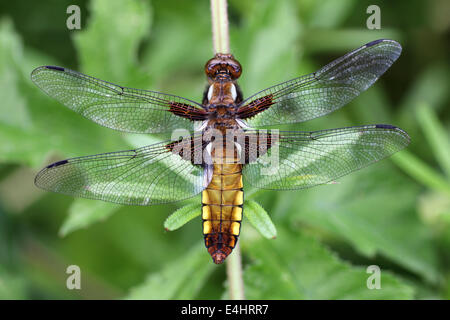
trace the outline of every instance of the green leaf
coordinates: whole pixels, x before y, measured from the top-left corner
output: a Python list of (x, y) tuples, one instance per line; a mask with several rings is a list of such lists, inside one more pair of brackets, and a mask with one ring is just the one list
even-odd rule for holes
[(149, 274), (143, 283), (131, 289), (129, 294), (124, 299), (156, 299), (160, 300), (175, 299), (194, 299), (202, 287), (206, 282), (208, 278), (215, 266), (206, 252), (203, 244), (197, 244), (182, 257), (164, 266), (160, 271)]
[(76, 230), (90, 226), (92, 224), (106, 219), (119, 209), (122, 207), (116, 204), (95, 200), (88, 199), (78, 198), (72, 204), (69, 210), (69, 216), (65, 220), (59, 231), (59, 236), (65, 236), (70, 233)]
[(413, 299), (413, 289), (399, 280), (381, 266), (381, 289), (368, 289), (367, 281), (371, 274), (365, 272), (367, 267), (355, 267), (344, 262), (314, 239), (303, 234), (289, 232), (283, 228), (279, 229), (279, 236), (274, 242), (262, 239), (248, 245), (247, 252), (254, 262), (244, 272), (245, 293), (247, 299)]
[(392, 159), (399, 167), (410, 175), (419, 182), (432, 189), (439, 192), (443, 192), (450, 195), (450, 183), (445, 180), (441, 175), (423, 161), (418, 158), (413, 154), (404, 149), (402, 152), (397, 154), (392, 157)]
[(5, 103), (0, 104), (0, 114), (9, 116), (0, 120), (0, 138), (4, 143), (0, 144), (0, 160), (28, 165), (35, 167), (40, 167), (46, 158), (55, 153), (66, 156), (77, 156), (85, 154), (93, 154), (102, 152), (102, 146), (106, 152), (125, 146), (118, 135), (85, 119), (81, 116), (77, 115), (43, 93), (30, 80), (30, 73), (34, 67), (56, 63), (54, 59), (43, 55), (34, 54), (29, 51), (22, 52), (21, 39), (10, 23), (3, 21), (0, 25), (0, 38), (3, 44), (0, 50), (0, 71), (0, 80), (4, 85), (0, 97)]
[(441, 232), (444, 230), (448, 230), (450, 225), (450, 198), (447, 194), (434, 192), (428, 192), (421, 195), (418, 200), (418, 210), (420, 215), (422, 219), (425, 223), (434, 227), (435, 232)]
[(444, 128), (438, 119), (435, 111), (429, 107), (430, 106), (422, 102), (416, 109), (416, 115), (417, 121), (420, 125), (422, 129), (425, 134), (428, 141), (437, 161), (440, 165), (446, 174), (449, 179), (450, 177), (450, 142), (448, 138), (448, 135)]
[(23, 131), (25, 130), (19, 128), (0, 124), (0, 141), (3, 141), (0, 145), (0, 161), (7, 163), (18, 163), (30, 166), (41, 166), (43, 159), (47, 156), (49, 145), (46, 141), (48, 137), (47, 135), (36, 132)]
[(31, 126), (31, 122), (27, 107), (26, 101), (20, 91), (19, 84), (20, 76), (17, 71), (17, 65), (23, 58), (23, 52), (22, 44), (17, 35), (15, 34), (11, 20), (3, 18), (0, 22), (0, 51), (0, 86), (3, 90), (0, 90), (0, 100), (2, 103), (2, 112), (0, 112), (0, 122), (3, 123), (26, 129)]
[(301, 33), (302, 29), (298, 18), (296, 14), (296, 5), (290, 1), (260, 1), (251, 10), (242, 11), (243, 19), (246, 23), (243, 29), (235, 30), (231, 29), (230, 35), (233, 53), (243, 66), (243, 76), (240, 80), (240, 84), (244, 92), (247, 96), (278, 82), (285, 81), (296, 76), (295, 72), (298, 64), (297, 50), (299, 46), (297, 40)]
[(409, 88), (407, 93), (404, 96), (401, 106), (401, 112), (398, 117), (403, 121), (405, 117), (407, 122), (412, 122), (414, 117), (414, 109), (421, 104), (425, 104), (438, 110), (446, 106), (446, 100), (448, 96), (448, 88), (450, 84), (449, 70), (449, 66), (441, 63), (442, 62), (436, 62), (428, 67), (422, 72), (415, 77), (414, 82)]
[[(437, 61), (432, 64), (427, 64), (427, 67), (421, 72), (415, 75), (412, 84), (408, 87), (407, 91), (402, 98), (396, 122), (404, 128), (407, 128), (413, 140), (420, 140), (421, 133), (417, 130), (416, 107), (424, 104), (436, 110), (436, 111), (441, 110), (447, 106), (448, 96), (448, 89), (450, 86), (450, 66)], [(420, 146), (415, 147), (420, 149)]]
[(201, 214), (201, 203), (192, 203), (194, 204), (189, 204), (178, 209), (167, 218), (164, 223), (164, 226), (167, 231), (172, 231), (177, 229), (181, 227), (188, 222)]
[[(204, 14), (209, 11), (209, 2), (201, 1), (194, 4), (188, 1), (152, 1), (155, 14), (155, 24), (162, 23), (163, 27), (153, 29), (150, 44), (143, 50), (142, 63), (147, 73), (155, 80), (157, 87), (152, 89), (182, 96), (197, 101), (201, 100), (201, 94), (205, 88), (204, 75), (202, 67), (208, 59), (212, 58), (211, 43), (211, 23), (209, 14)], [(188, 48), (187, 51), (180, 48)], [(182, 16), (178, 12), (183, 12)]]
[(256, 202), (252, 200), (244, 202), (244, 212), (245, 216), (250, 222), (265, 238), (272, 239), (276, 238), (277, 232), (275, 226), (270, 218), (268, 214), (261, 205)]
[(324, 231), (349, 243), (361, 254), (369, 258), (373, 258), (378, 254), (388, 258), (398, 264), (419, 275), (428, 281), (438, 283), (440, 276), (436, 249), (433, 245), (432, 236), (429, 229), (421, 223), (415, 211), (419, 188), (406, 177), (395, 173), (393, 166), (388, 163), (384, 162), (354, 173), (340, 180), (340, 184), (320, 186), (316, 188), (296, 192), (295, 201), (292, 200), (292, 193), (287, 192), (281, 193), (272, 211), (268, 210), (279, 228), (278, 217), (292, 226), (306, 226)]
[[(341, 1), (307, 2), (298, 3), (303, 7), (299, 11), (307, 11), (305, 9), (310, 13), (308, 19), (308, 25), (314, 29), (326, 29), (330, 30), (337, 28), (355, 10), (356, 0), (345, 0)], [(313, 8), (305, 8), (310, 6)]]
[(138, 68), (138, 51), (140, 43), (148, 34), (150, 30), (150, 19), (151, 9), (147, 2), (134, 0), (130, 1), (115, 1), (99, 0), (90, 2), (91, 8), (91, 16), (87, 28), (76, 34), (74, 39), (77, 47), (82, 69), (97, 77), (111, 81), (119, 81), (125, 85), (134, 87), (135, 85), (140, 84), (145, 76)]
[(18, 300), (27, 298), (27, 279), (21, 274), (16, 274), (8, 272), (3, 266), (0, 266), (0, 300)]

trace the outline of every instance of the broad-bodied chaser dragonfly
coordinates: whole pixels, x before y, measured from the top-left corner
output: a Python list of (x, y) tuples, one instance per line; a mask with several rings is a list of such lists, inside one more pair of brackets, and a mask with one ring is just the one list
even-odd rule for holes
[(50, 164), (37, 174), (35, 184), (40, 188), (73, 196), (96, 199), (129, 205), (149, 205), (173, 202), (202, 194), (202, 219), (205, 244), (215, 264), (222, 263), (232, 251), (238, 240), (243, 212), (243, 177), (248, 184), (258, 188), (277, 190), (299, 189), (327, 183), (393, 154), (408, 145), (409, 137), (405, 131), (392, 125), (378, 124), (308, 132), (267, 130), (265, 126), (303, 122), (329, 113), (343, 106), (369, 87), (394, 63), (401, 53), (401, 47), (396, 41), (380, 39), (369, 43), (339, 58), (313, 73), (268, 88), (245, 99), (237, 83), (242, 71), (240, 63), (230, 54), (217, 54), (206, 63), (205, 70), (208, 82), (201, 104), (173, 95), (124, 87), (60, 67), (52, 66), (37, 67), (31, 74), (32, 81), (50, 96), (81, 115), (104, 126), (121, 131), (137, 133), (161, 133), (183, 128), (186, 132), (168, 141), (132, 150), (73, 158)]

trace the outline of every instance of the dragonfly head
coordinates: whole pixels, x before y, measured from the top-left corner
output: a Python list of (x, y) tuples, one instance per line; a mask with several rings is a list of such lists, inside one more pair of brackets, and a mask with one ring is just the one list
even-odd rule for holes
[(242, 72), (242, 68), (239, 62), (234, 59), (233, 55), (229, 54), (224, 54), (218, 53), (211, 59), (206, 63), (205, 68), (205, 72), (208, 78), (213, 81), (223, 79), (230, 79), (233, 81), (239, 78)]

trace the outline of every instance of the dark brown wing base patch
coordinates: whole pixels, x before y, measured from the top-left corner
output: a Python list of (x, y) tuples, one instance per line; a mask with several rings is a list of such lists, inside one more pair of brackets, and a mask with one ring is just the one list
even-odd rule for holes
[(273, 100), (273, 96), (274, 95), (270, 94), (255, 100), (244, 106), (241, 106), (237, 111), (237, 116), (241, 119), (245, 119), (250, 118), (261, 112), (262, 112), (267, 109), (274, 104)]
[(178, 155), (185, 160), (189, 161), (193, 164), (203, 165), (203, 150), (205, 149), (208, 142), (203, 140), (202, 135), (193, 135), (195, 136), (186, 137), (182, 139), (168, 143), (165, 148), (171, 152)]
[(168, 111), (171, 112), (176, 115), (181, 117), (186, 118), (192, 121), (200, 121), (205, 120), (207, 119), (207, 115), (206, 111), (203, 110), (192, 106), (187, 104), (175, 102), (171, 102), (169, 106), (170, 107)]
[(279, 135), (271, 133), (256, 131), (258, 132), (246, 133), (244, 137), (244, 142), (243, 149), (244, 151), (242, 155), (243, 159), (241, 159), (242, 163), (247, 164), (255, 162), (259, 157), (265, 155), (272, 146), (279, 141)]

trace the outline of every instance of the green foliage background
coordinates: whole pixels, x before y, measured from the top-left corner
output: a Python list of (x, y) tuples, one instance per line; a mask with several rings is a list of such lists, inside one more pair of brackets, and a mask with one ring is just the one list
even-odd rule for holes
[[(347, 106), (331, 115), (296, 126), (299, 131), (376, 123), (399, 125), (411, 135), (412, 142), (407, 150), (377, 164), (339, 180), (339, 184), (292, 192), (247, 191), (253, 201), (248, 206), (251, 219), (255, 219), (254, 211), (266, 209), (277, 230), (277, 239), (265, 239), (245, 217), (240, 242), (242, 248), (246, 297), (252, 299), (446, 299), (450, 298), (450, 199), (449, 18), (449, 1), (382, 1), (326, 0), (318, 1), (230, 0), (231, 49), (244, 68), (240, 83), (246, 96), (266, 87), (312, 71), (352, 49), (379, 38), (393, 38), (403, 45), (402, 56), (375, 85)], [(160, 137), (124, 134), (94, 124), (52, 100), (31, 83), (29, 73), (39, 65), (61, 65), (122, 85), (171, 93), (200, 101), (205, 82), (202, 66), (212, 55), (209, 1), (169, 1), (107, 0), (76, 1), (82, 10), (82, 31), (69, 31), (66, 26), (68, 0), (18, 1), (0, 3), (0, 299), (90, 299), (94, 298), (165, 299), (217, 299), (227, 297), (225, 267), (213, 264), (202, 243), (201, 224), (198, 217), (176, 231), (166, 232), (163, 227), (165, 219), (183, 204), (142, 207), (126, 207), (43, 192), (33, 186), (36, 171), (52, 160), (126, 149), (147, 144)], [(66, 290), (66, 267), (73, 264), (80, 266), (82, 273), (82, 290)], [(374, 32), (366, 28), (366, 8), (371, 4), (380, 5), (382, 29)], [(377, 265), (382, 269), (381, 290), (369, 290), (366, 286), (368, 265)], [(200, 197), (185, 202), (197, 210)], [(265, 232), (274, 232), (268, 224)]]

